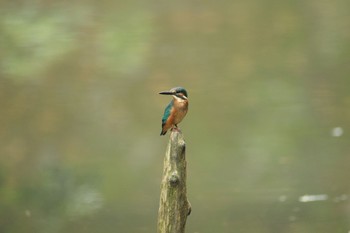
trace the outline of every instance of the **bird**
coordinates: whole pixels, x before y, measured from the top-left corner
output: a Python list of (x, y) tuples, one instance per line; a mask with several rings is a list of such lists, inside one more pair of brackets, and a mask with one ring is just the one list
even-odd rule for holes
[(162, 118), (162, 127), (160, 135), (165, 135), (169, 129), (171, 129), (178, 128), (177, 124), (179, 124), (183, 119), (187, 113), (188, 109), (189, 102), (188, 101), (188, 95), (186, 89), (182, 87), (175, 87), (167, 91), (163, 91), (158, 94), (167, 95), (172, 95), (173, 99), (171, 101), (167, 106), (164, 111), (164, 114)]

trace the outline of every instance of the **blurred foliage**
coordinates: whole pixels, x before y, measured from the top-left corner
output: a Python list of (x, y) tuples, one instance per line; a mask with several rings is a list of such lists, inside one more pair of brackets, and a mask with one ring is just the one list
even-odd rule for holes
[[(158, 95), (159, 91), (180, 85), (188, 89), (190, 101), (190, 112), (181, 125), (187, 141), (188, 175), (188, 194), (194, 211), (188, 220), (188, 232), (324, 232), (349, 232), (349, 153), (350, 109), (349, 80), (350, 34), (348, 28), (350, 4), (346, 0), (324, 1), (236, 1), (232, 2), (192, 1), (161, 2), (153, 1), (92, 1), (81, 2), (27, 1), (1, 1), (0, 6), (0, 101), (2, 109), (0, 120), (0, 232), (155, 232), (162, 164), (167, 138), (159, 136), (161, 114), (169, 99)], [(306, 194), (326, 194), (326, 201), (302, 202), (299, 198)]]

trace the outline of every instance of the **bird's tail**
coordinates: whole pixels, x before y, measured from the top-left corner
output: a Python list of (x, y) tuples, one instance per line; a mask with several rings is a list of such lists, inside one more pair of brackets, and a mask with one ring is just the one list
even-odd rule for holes
[(162, 119), (162, 129), (160, 133), (160, 137), (161, 136), (166, 134), (168, 129), (167, 130), (166, 124)]

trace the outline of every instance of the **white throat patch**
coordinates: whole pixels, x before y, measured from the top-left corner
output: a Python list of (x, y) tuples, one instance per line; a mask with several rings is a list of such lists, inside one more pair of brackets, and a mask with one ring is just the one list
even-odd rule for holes
[(187, 98), (186, 96), (182, 96), (186, 99), (183, 99), (179, 97), (178, 97), (175, 95), (173, 95), (174, 99), (176, 99), (176, 101), (180, 102), (184, 102), (188, 99)]

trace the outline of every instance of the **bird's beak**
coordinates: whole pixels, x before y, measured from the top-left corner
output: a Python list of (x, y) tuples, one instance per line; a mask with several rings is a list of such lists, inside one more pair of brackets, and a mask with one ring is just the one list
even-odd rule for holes
[(169, 91), (163, 91), (158, 94), (167, 95), (172, 95), (176, 93)]

